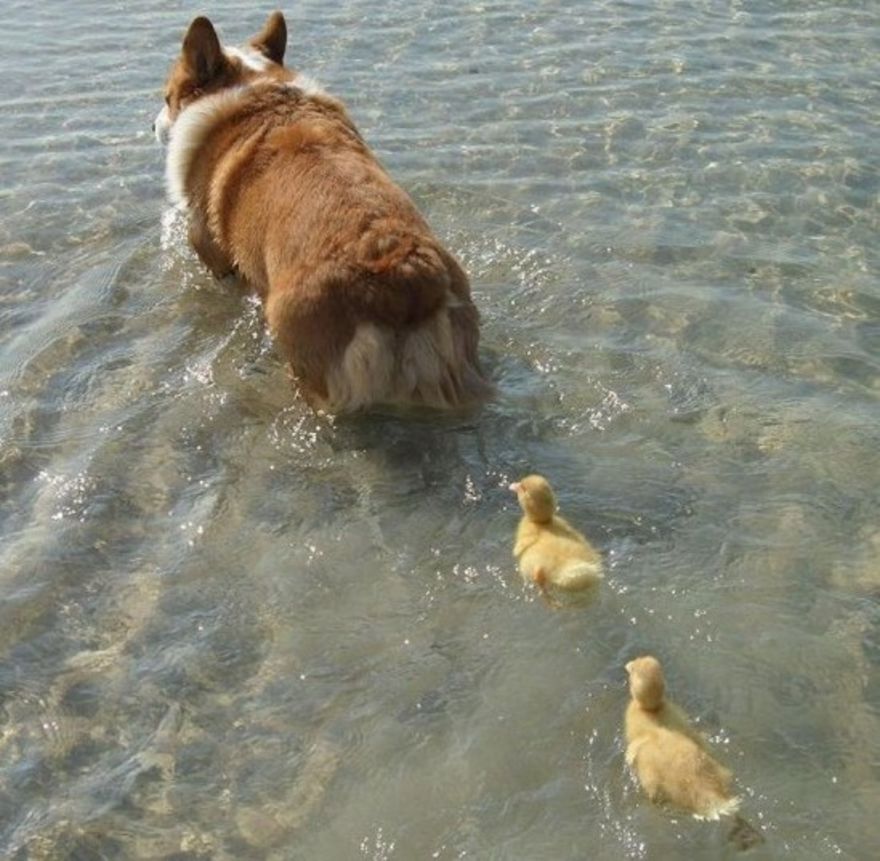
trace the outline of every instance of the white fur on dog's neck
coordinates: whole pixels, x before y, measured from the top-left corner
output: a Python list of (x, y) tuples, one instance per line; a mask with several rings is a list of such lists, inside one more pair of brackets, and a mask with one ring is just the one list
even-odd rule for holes
[(194, 157), (211, 131), (229, 107), (242, 98), (248, 88), (244, 86), (237, 86), (202, 98), (184, 109), (171, 127), (166, 166), (166, 186), (169, 197), (176, 206), (186, 206), (188, 202), (186, 184), (187, 176)]
[[(245, 98), (253, 83), (260, 83), (259, 79), (249, 84), (236, 86), (202, 98), (185, 108), (171, 127), (166, 166), (166, 185), (168, 196), (174, 205), (184, 207), (188, 204), (186, 180), (194, 158), (210, 133), (232, 105)], [(323, 93), (321, 86), (307, 76), (299, 74), (285, 86), (301, 89), (307, 96)]]

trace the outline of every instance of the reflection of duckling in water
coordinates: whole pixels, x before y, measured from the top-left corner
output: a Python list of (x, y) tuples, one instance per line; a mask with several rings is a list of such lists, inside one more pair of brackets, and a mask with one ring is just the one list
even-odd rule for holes
[[(686, 714), (676, 705), (665, 698), (665, 680), (660, 662), (653, 656), (638, 657), (626, 664), (631, 698), (625, 713), (626, 761), (634, 770), (643, 789), (652, 801), (665, 802), (691, 813), (697, 818), (714, 819), (737, 812), (741, 800), (731, 792), (732, 773), (713, 759), (703, 736), (691, 726)], [(763, 841), (763, 836), (740, 816), (736, 816), (735, 825), (728, 838), (743, 850)]]
[(601, 557), (584, 536), (556, 513), (556, 502), (552, 489), (546, 479), (537, 475), (530, 475), (510, 485), (510, 489), (515, 492), (524, 513), (517, 530), (513, 555), (518, 561), (521, 575), (535, 582), (544, 597), (549, 600), (548, 586), (561, 591), (573, 592), (585, 589), (598, 583), (603, 577)]

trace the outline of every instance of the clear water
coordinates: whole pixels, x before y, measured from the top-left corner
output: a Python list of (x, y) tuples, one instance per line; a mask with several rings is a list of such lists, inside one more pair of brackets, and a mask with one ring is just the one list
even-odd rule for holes
[[(213, 282), (193, 257), (162, 196), (162, 155), (149, 133), (162, 82), (185, 25), (203, 4), (5, 0), (0, 48), (0, 855), (18, 859), (452, 859), (712, 859), (728, 855), (721, 830), (648, 807), (625, 772), (622, 752), (623, 662), (647, 650), (665, 660), (673, 694), (711, 734), (768, 840), (754, 858), (873, 858), (880, 843), (880, 405), (880, 312), (877, 114), (880, 7), (870, 2), (430, 2), (358, 0), (290, 3), (291, 60), (345, 99), (369, 140), (468, 268), (484, 318), (484, 357), (502, 396), (469, 421), (375, 417), (333, 423), (313, 417), (294, 397), (252, 302)], [(509, 555), (516, 514), (505, 484), (532, 469), (556, 481), (563, 509), (606, 552), (611, 575), (597, 604), (575, 612), (550, 612), (519, 584)], [(229, 42), (255, 33), (268, 10), (222, 0), (209, 10)]]

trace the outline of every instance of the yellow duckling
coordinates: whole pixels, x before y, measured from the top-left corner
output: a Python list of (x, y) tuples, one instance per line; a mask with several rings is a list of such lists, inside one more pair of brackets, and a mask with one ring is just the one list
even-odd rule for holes
[(510, 485), (510, 489), (516, 493), (523, 515), (518, 526), (513, 553), (523, 577), (534, 581), (545, 598), (549, 600), (548, 586), (566, 592), (583, 590), (598, 583), (603, 577), (601, 556), (583, 535), (556, 513), (556, 501), (550, 484), (542, 476), (530, 475)]
[(700, 818), (717, 819), (722, 815), (735, 813), (741, 801), (731, 791), (732, 773), (710, 756), (705, 739), (691, 725), (685, 713), (677, 706), (665, 698), (665, 680), (660, 662), (653, 656), (635, 658), (626, 664), (631, 698), (625, 713), (626, 761), (635, 772), (645, 792), (652, 801), (669, 803)]

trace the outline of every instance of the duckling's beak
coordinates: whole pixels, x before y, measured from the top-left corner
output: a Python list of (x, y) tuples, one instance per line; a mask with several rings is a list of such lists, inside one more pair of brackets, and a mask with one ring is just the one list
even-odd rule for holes
[(521, 489), (521, 483), (517, 482), (509, 484), (509, 490), (513, 492), (518, 494)]

